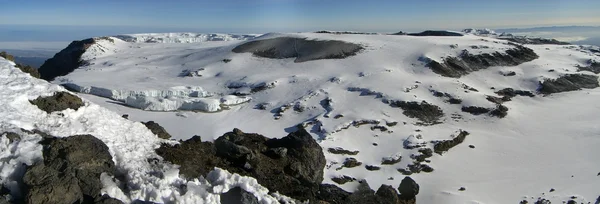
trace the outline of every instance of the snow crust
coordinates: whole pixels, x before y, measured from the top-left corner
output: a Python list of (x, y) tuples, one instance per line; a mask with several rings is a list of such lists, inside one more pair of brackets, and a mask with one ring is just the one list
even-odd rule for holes
[(162, 163), (158, 165), (150, 164), (147, 160), (153, 158), (161, 158), (153, 151), (162, 143), (177, 143), (173, 141), (163, 140), (157, 137), (141, 123), (125, 119), (118, 114), (86, 100), (85, 105), (77, 110), (68, 109), (60, 112), (47, 113), (28, 102), (41, 96), (50, 96), (59, 91), (68, 91), (60, 86), (36, 79), (14, 67), (14, 63), (0, 58), (0, 127), (0, 134), (7, 132), (15, 132), (22, 136), (21, 140), (10, 142), (3, 134), (0, 140), (0, 183), (9, 189), (13, 197), (22, 196), (22, 189), (18, 188), (25, 170), (24, 164), (29, 165), (42, 160), (42, 146), (38, 143), (41, 139), (40, 135), (29, 133), (25, 131), (38, 130), (59, 137), (66, 137), (79, 134), (91, 134), (101, 140), (107, 145), (119, 172), (124, 176), (124, 180), (118, 180), (107, 174), (102, 174), (101, 179), (104, 186), (102, 192), (127, 203), (133, 202), (137, 200), (164, 203), (219, 203), (221, 194), (235, 187), (240, 187), (256, 196), (261, 203), (276, 203), (280, 200), (293, 203), (293, 200), (281, 195), (268, 195), (266, 188), (259, 185), (255, 179), (230, 173), (224, 170), (216, 168), (205, 178), (197, 178), (189, 180), (179, 177), (179, 171), (177, 166)]
[[(427, 61), (459, 56), (465, 50), (472, 54), (502, 52), (515, 47), (503, 39), (473, 35), (458, 37), (428, 37), (381, 35), (337, 35), (310, 33), (269, 33), (256, 38), (263, 39), (286, 36), (320, 40), (340, 40), (364, 45), (365, 50), (347, 59), (323, 60), (295, 63), (290, 59), (269, 59), (256, 57), (249, 53), (237, 54), (230, 52), (241, 41), (209, 41), (201, 43), (131, 43), (120, 46), (117, 53), (99, 57), (68, 75), (53, 82), (57, 84), (68, 82), (83, 87), (99, 87), (111, 90), (167, 90), (171, 87), (180, 86), (200, 87), (223, 105), (246, 100), (230, 99), (228, 95), (248, 95), (252, 100), (212, 113), (182, 111), (172, 112), (150, 112), (117, 104), (95, 94), (79, 95), (121, 114), (128, 114), (130, 119), (140, 121), (154, 120), (162, 125), (177, 139), (186, 139), (194, 135), (211, 140), (234, 128), (262, 134), (269, 137), (282, 137), (294, 130), (298, 124), (304, 125), (324, 149), (340, 147), (361, 152), (353, 156), (333, 154), (326, 151), (325, 183), (335, 183), (330, 179), (344, 174), (360, 180), (365, 178), (374, 189), (382, 184), (397, 186), (404, 176), (397, 171), (412, 164), (411, 154), (419, 154), (417, 149), (404, 149), (403, 145), (433, 147), (432, 141), (448, 140), (461, 129), (471, 133), (464, 142), (441, 155), (435, 154), (429, 160), (434, 172), (411, 175), (422, 187), (417, 199), (424, 203), (517, 203), (524, 199), (531, 200), (540, 196), (555, 202), (561, 202), (576, 194), (579, 201), (590, 202), (597, 198), (596, 187), (600, 185), (597, 175), (600, 164), (597, 160), (600, 128), (598, 118), (600, 91), (596, 89), (556, 94), (550, 96), (516, 97), (504, 104), (509, 109), (507, 118), (500, 119), (486, 115), (475, 116), (461, 111), (462, 106), (496, 107), (485, 98), (504, 88), (536, 92), (540, 81), (578, 72), (576, 66), (587, 66), (590, 60), (600, 61), (600, 56), (585, 47), (570, 45), (524, 45), (535, 51), (541, 58), (513, 67), (492, 67), (457, 78), (446, 78), (434, 73), (425, 66)], [(443, 109), (442, 125), (420, 126), (417, 119), (405, 116), (402, 110), (384, 102), (397, 101), (426, 101)], [(446, 99), (433, 96), (432, 89), (462, 100), (462, 105), (449, 104)], [(348, 157), (356, 158), (363, 166), (352, 168), (339, 168)], [(182, 70), (200, 70), (201, 77), (181, 77)], [(383, 158), (396, 158), (402, 155), (402, 161), (392, 165), (380, 165)], [(358, 182), (350, 182), (339, 186), (352, 192), (358, 186)], [(364, 165), (377, 165), (382, 169), (375, 172), (366, 170)], [(276, 83), (262, 90), (256, 90), (254, 85)], [(388, 130), (370, 129), (376, 126), (384, 126)], [(515, 76), (502, 76), (509, 71), (515, 72)], [(555, 188), (556, 192), (548, 193), (549, 188)], [(457, 191), (461, 187), (466, 187), (467, 191)]]

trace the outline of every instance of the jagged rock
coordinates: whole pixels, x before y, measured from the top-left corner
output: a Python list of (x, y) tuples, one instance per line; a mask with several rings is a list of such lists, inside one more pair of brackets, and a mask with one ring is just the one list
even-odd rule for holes
[(462, 129), (459, 134), (452, 139), (450, 140), (434, 141), (434, 152), (441, 155), (442, 153), (447, 151), (451, 148), (463, 142), (467, 135), (469, 135), (470, 134), (466, 131), (462, 131)]
[(389, 104), (393, 107), (398, 107), (403, 110), (403, 114), (409, 117), (419, 119), (421, 125), (434, 125), (440, 123), (439, 121), (444, 115), (443, 110), (439, 107), (435, 105), (427, 103), (426, 101), (417, 102), (411, 101), (412, 102), (400, 101), (394, 101)]
[(443, 76), (457, 78), (472, 72), (488, 68), (494, 66), (516, 66), (525, 62), (528, 62), (538, 58), (538, 55), (532, 50), (526, 47), (518, 45), (514, 45), (517, 47), (508, 50), (504, 53), (494, 52), (496, 53), (487, 53), (474, 55), (464, 51), (459, 57), (449, 57), (444, 59), (443, 62), (438, 62), (434, 60), (430, 60), (427, 65), (434, 72)]
[(497, 109), (492, 110), (490, 113), (491, 116), (494, 116), (499, 118), (503, 118), (507, 115), (508, 109), (506, 106), (499, 104), (498, 104), (496, 108)]
[(308, 40), (304, 38), (284, 37), (278, 37), (276, 38), (251, 41), (235, 47), (232, 51), (236, 53), (253, 53), (253, 55), (261, 57), (277, 59), (290, 58), (296, 58), (294, 62), (298, 63), (307, 61), (323, 59), (340, 59), (355, 55), (364, 48), (357, 44), (334, 40)]
[(399, 192), (401, 197), (404, 198), (414, 198), (419, 192), (419, 185), (411, 178), (407, 176), (401, 181), (401, 182), (398, 188), (398, 192)]
[(343, 175), (344, 176), (335, 177), (331, 178), (331, 180), (338, 184), (342, 185), (346, 183), (351, 182), (357, 180), (354, 178), (349, 176)]
[(149, 121), (147, 122), (142, 122), (152, 133), (163, 139), (167, 139), (171, 138), (171, 135), (161, 126), (153, 121)]
[(599, 87), (598, 76), (593, 75), (577, 74), (568, 74), (555, 79), (546, 80), (540, 83), (540, 87), (538, 91), (543, 94), (548, 94), (564, 92), (580, 90), (584, 88), (591, 89)]
[(344, 204), (347, 197), (351, 195), (352, 193), (347, 192), (340, 188), (334, 185), (330, 184), (320, 184), (319, 189), (316, 194), (316, 199), (327, 202), (333, 204)]
[(381, 202), (381, 203), (385, 203), (394, 204), (400, 203), (400, 200), (398, 196), (398, 193), (392, 186), (388, 185), (381, 185), (377, 191), (376, 191), (375, 195), (380, 198)]
[(41, 96), (34, 100), (30, 101), (33, 105), (35, 105), (40, 109), (48, 113), (56, 111), (62, 111), (68, 109), (78, 110), (78, 108), (84, 105), (83, 101), (78, 97), (69, 93), (65, 92), (56, 92), (53, 96), (41, 97)]
[[(175, 146), (164, 144), (155, 152), (166, 160), (180, 166), (180, 173), (189, 178), (195, 178), (205, 175), (215, 167), (219, 167), (238, 174), (256, 178), (259, 183), (272, 191), (277, 191), (284, 195), (301, 200), (313, 199), (323, 179), (323, 171), (326, 162), (321, 148), (318, 144), (306, 130), (300, 129), (280, 139), (270, 139), (258, 134), (245, 133), (236, 129), (220, 137), (213, 143), (200, 141), (200, 137), (196, 136)], [(285, 157), (275, 158), (269, 155), (268, 151), (280, 148), (288, 149)]]
[(415, 36), (463, 36), (462, 34), (454, 32), (446, 31), (438, 31), (429, 30), (419, 33), (411, 33), (406, 35)]
[(495, 92), (495, 93), (501, 96), (504, 96), (512, 98), (518, 95), (519, 96), (525, 96), (532, 97), (536, 96), (531, 92), (529, 91), (519, 90), (515, 90), (511, 88), (506, 88)]
[(486, 99), (491, 102), (497, 104), (501, 104), (507, 101), (510, 101), (511, 99), (512, 98), (507, 96), (503, 97), (488, 96), (490, 95), (486, 96)]
[(220, 202), (224, 204), (258, 204), (260, 203), (256, 197), (252, 194), (244, 190), (239, 187), (238, 187), (231, 189), (225, 193), (220, 195)]
[(365, 168), (370, 171), (376, 171), (381, 169), (381, 167), (373, 165), (366, 165)]
[(43, 153), (44, 157), (43, 161), (37, 163), (27, 168), (23, 181), (26, 189), (25, 203), (86, 203), (91, 202), (101, 197), (100, 192), (103, 186), (100, 180), (100, 174), (107, 173), (113, 175), (116, 171), (115, 166), (107, 146), (100, 140), (90, 135), (78, 135), (62, 138), (45, 138), (40, 142), (43, 146)]

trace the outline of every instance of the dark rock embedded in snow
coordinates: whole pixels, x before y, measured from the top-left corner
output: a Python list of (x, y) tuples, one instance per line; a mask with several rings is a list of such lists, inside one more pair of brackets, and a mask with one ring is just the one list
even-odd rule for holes
[(467, 131), (463, 131), (461, 130), (459, 134), (452, 139), (450, 140), (434, 141), (434, 152), (441, 155), (442, 153), (447, 151), (451, 148), (463, 142), (464, 140), (469, 134)]
[(495, 93), (501, 96), (505, 96), (511, 98), (517, 96), (525, 96), (532, 97), (536, 96), (531, 92), (529, 91), (519, 90), (515, 90), (511, 88), (505, 88), (503, 89), (495, 92)]
[(56, 111), (62, 111), (68, 109), (78, 110), (78, 108), (84, 105), (83, 101), (78, 97), (69, 93), (65, 92), (56, 92), (53, 96), (41, 97), (41, 96), (34, 100), (30, 101), (33, 105), (35, 105), (40, 109), (48, 113)]
[(366, 165), (365, 168), (370, 171), (376, 171), (381, 169), (381, 167), (373, 165)]
[(593, 75), (577, 74), (568, 74), (555, 79), (549, 79), (542, 82), (540, 84), (539, 92), (543, 94), (548, 94), (564, 92), (580, 90), (584, 88), (591, 89), (599, 87), (598, 76)]
[(457, 37), (462, 36), (464, 35), (459, 33), (447, 31), (440, 31), (428, 30), (420, 33), (411, 33), (406, 35), (415, 36), (455, 36)]
[(468, 107), (463, 107), (462, 106), (461, 111), (469, 113), (473, 115), (479, 115), (487, 113), (491, 111), (490, 109), (476, 106), (466, 106)]
[(340, 147), (335, 147), (337, 148), (328, 148), (328, 152), (334, 154), (351, 155), (356, 155), (360, 152), (358, 151), (354, 151), (346, 150)]
[(234, 187), (236, 188), (231, 189), (227, 192), (223, 194), (220, 195), (220, 202), (224, 204), (230, 204), (228, 203), (235, 204), (258, 204), (260, 203), (256, 197), (252, 194), (244, 190), (239, 187)]
[(419, 119), (420, 121), (419, 125), (433, 125), (441, 123), (439, 121), (444, 115), (443, 110), (439, 107), (435, 105), (427, 103), (426, 101), (418, 102), (410, 101), (412, 102), (400, 101), (394, 101), (389, 104), (393, 107), (398, 107), (403, 110), (403, 114), (409, 117)]
[(471, 54), (465, 51), (458, 57), (449, 57), (444, 59), (443, 62), (438, 62), (434, 60), (429, 61), (427, 65), (434, 72), (443, 76), (458, 78), (471, 72), (489, 68), (493, 66), (516, 66), (525, 62), (528, 62), (538, 58), (538, 55), (532, 50), (523, 46), (515, 45), (516, 47), (508, 50), (504, 53), (494, 52), (496, 53)]
[(152, 133), (163, 139), (167, 139), (171, 138), (171, 135), (161, 126), (153, 121), (149, 121), (147, 122), (142, 122)]
[(250, 41), (235, 47), (232, 51), (236, 53), (252, 53), (256, 56), (275, 59), (294, 58), (296, 63), (314, 60), (327, 59), (340, 59), (355, 55), (364, 48), (357, 44), (334, 40), (307, 40), (306, 38), (284, 37), (278, 37), (269, 39)]
[(49, 81), (53, 80), (56, 76), (63, 76), (68, 74), (85, 63), (87, 63), (81, 60), (81, 55), (92, 45), (96, 43), (96, 39), (92, 38), (83, 40), (71, 42), (67, 47), (56, 54), (51, 58), (45, 61), (44, 64), (37, 70), (40, 72), (41, 78)]
[(357, 180), (354, 178), (349, 176), (343, 175), (344, 176), (335, 177), (331, 178), (331, 180), (338, 184), (342, 185), (346, 183), (351, 182)]
[(352, 168), (362, 165), (362, 162), (360, 162), (354, 158), (346, 158), (345, 161), (344, 161), (342, 166), (346, 168)]
[[(259, 183), (272, 191), (277, 191), (283, 195), (302, 200), (313, 199), (323, 179), (323, 171), (326, 162), (321, 148), (318, 144), (306, 130), (300, 129), (280, 139), (270, 139), (258, 134), (244, 133), (237, 129), (220, 137), (213, 143), (200, 141), (200, 137), (196, 136), (175, 146), (164, 144), (155, 151), (167, 161), (180, 165), (180, 173), (189, 178), (204, 176), (216, 166), (238, 174), (256, 178)], [(274, 157), (267, 152), (275, 148), (283, 148), (288, 149), (284, 157)]]
[(103, 186), (100, 180), (100, 176), (103, 172), (114, 176), (116, 169), (108, 148), (103, 142), (91, 135), (77, 135), (63, 138), (56, 138), (50, 137), (46, 138), (40, 142), (43, 146), (43, 160), (27, 168), (23, 181), (27, 192), (24, 199), (26, 203), (88, 203), (109, 201), (110, 199), (104, 198), (99, 194)]
[(13, 142), (21, 140), (21, 136), (16, 133), (12, 132), (3, 132), (5, 133), (0, 133), (0, 136), (5, 137), (12, 143)]

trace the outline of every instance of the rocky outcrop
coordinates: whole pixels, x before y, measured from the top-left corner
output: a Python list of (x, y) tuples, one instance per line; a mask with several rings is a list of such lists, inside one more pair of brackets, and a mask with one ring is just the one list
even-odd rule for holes
[(451, 148), (456, 146), (464, 141), (467, 135), (468, 137), (469, 133), (469, 132), (461, 130), (458, 135), (454, 136), (454, 138), (450, 140), (435, 141), (434, 144), (434, 152), (441, 155), (445, 152), (449, 150)]
[(79, 41), (74, 41), (71, 43), (64, 49), (54, 55), (54, 57), (47, 60), (44, 63), (38, 70), (40, 72), (41, 78), (49, 81), (53, 80), (56, 76), (63, 76), (68, 74), (86, 62), (81, 61), (81, 56), (90, 46), (96, 42), (93, 38), (83, 40)]
[(40, 109), (48, 113), (56, 111), (62, 111), (68, 109), (78, 110), (78, 108), (84, 105), (83, 101), (78, 97), (69, 93), (65, 92), (56, 92), (53, 96), (41, 97), (41, 96), (34, 100), (30, 101), (33, 105), (35, 105)]
[(578, 67), (578, 71), (587, 71), (591, 72), (595, 74), (600, 74), (600, 62), (591, 61), (589, 65), (584, 67), (585, 66), (576, 66)]
[[(15, 67), (19, 68), (21, 71), (29, 74), (33, 77), (38, 78), (40, 78), (40, 74), (37, 69), (28, 65), (24, 65), (22, 64), (16, 63)], [(15, 57), (9, 54), (4, 51), (1, 52), (0, 53), (0, 57), (2, 57), (10, 61), (15, 62)]]
[(274, 192), (277, 191), (281, 194), (302, 200), (313, 199), (323, 179), (323, 171), (325, 164), (325, 158), (321, 148), (307, 131), (301, 129), (280, 139), (270, 139), (258, 134), (244, 133), (238, 129), (219, 137), (214, 143), (200, 141), (200, 137), (196, 136), (175, 146), (163, 145), (155, 151), (166, 160), (180, 166), (180, 173), (186, 177), (193, 178), (205, 175), (215, 167), (219, 167), (238, 174), (256, 178), (259, 183)]
[(152, 133), (156, 135), (160, 138), (163, 139), (167, 139), (171, 138), (171, 135), (161, 126), (153, 121), (149, 121), (147, 122), (142, 122)]
[(580, 90), (584, 88), (591, 89), (599, 87), (598, 76), (593, 75), (577, 74), (568, 74), (555, 79), (551, 79), (540, 82), (540, 88), (537, 90), (542, 94), (550, 94), (564, 92)]
[(356, 191), (352, 193), (347, 192), (334, 185), (325, 184), (321, 185), (317, 195), (318, 200), (322, 203), (341, 204), (416, 204), (416, 196), (418, 193), (419, 186), (409, 177), (405, 177), (398, 188), (398, 191), (391, 186), (387, 185), (381, 185), (377, 191), (372, 190), (368, 183), (365, 180), (361, 181)]
[(393, 107), (398, 107), (403, 110), (403, 114), (411, 118), (416, 118), (420, 120), (419, 125), (433, 125), (441, 123), (439, 121), (444, 115), (443, 110), (439, 107), (435, 105), (427, 103), (426, 101), (418, 102), (410, 101), (412, 102), (400, 101), (394, 101), (389, 104)]
[(100, 195), (100, 191), (103, 186), (100, 180), (100, 176), (103, 172), (114, 176), (116, 169), (108, 148), (102, 141), (91, 135), (78, 135), (62, 138), (47, 137), (40, 142), (43, 146), (43, 160), (27, 168), (23, 181), (26, 191), (24, 201), (27, 203), (120, 203), (120, 201)]
[(232, 51), (236, 53), (251, 53), (256, 56), (275, 59), (295, 58), (294, 62), (298, 63), (307, 61), (325, 59), (341, 59), (355, 55), (360, 51), (364, 49), (361, 45), (335, 40), (307, 40), (306, 38), (284, 37), (277, 37), (277, 38), (258, 40), (247, 42), (236, 47)]
[(516, 66), (525, 62), (528, 62), (538, 58), (538, 55), (532, 50), (523, 46), (513, 44), (515, 48), (510, 49), (503, 53), (497, 52), (493, 53), (475, 54), (471, 54), (465, 50), (459, 57), (449, 57), (444, 59), (443, 62), (438, 62), (434, 60), (430, 60), (426, 65), (434, 72), (443, 76), (457, 78), (475, 71), (486, 69), (493, 66)]
[(440, 31), (428, 30), (418, 33), (411, 33), (406, 35), (415, 36), (462, 36), (464, 35), (459, 33), (447, 31)]

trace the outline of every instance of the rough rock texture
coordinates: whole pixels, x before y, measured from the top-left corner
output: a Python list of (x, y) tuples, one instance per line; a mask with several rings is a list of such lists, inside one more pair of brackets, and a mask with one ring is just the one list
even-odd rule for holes
[(461, 108), (461, 111), (469, 113), (473, 115), (479, 115), (487, 113), (491, 111), (491, 110), (486, 108), (475, 106), (465, 106)]
[(337, 148), (328, 148), (328, 152), (334, 154), (351, 155), (356, 155), (360, 152), (358, 151), (354, 151), (346, 150), (340, 147), (335, 147)]
[(27, 168), (23, 181), (26, 188), (25, 203), (85, 203), (102, 202), (106, 203), (111, 200), (100, 195), (102, 184), (100, 180), (100, 174), (105, 173), (114, 175), (116, 169), (108, 148), (103, 142), (91, 135), (78, 135), (69, 137), (61, 138), (48, 137), (40, 142), (43, 146), (43, 153), (44, 157), (43, 161), (37, 163)]
[(419, 33), (411, 33), (406, 35), (415, 36), (463, 36), (462, 34), (454, 32), (446, 31), (438, 31), (429, 30)]
[(533, 97), (535, 96), (532, 92), (523, 90), (515, 90), (511, 88), (506, 88), (495, 92), (495, 93), (501, 96), (505, 96), (511, 98), (517, 96), (524, 96)]
[(21, 140), (20, 134), (19, 136), (17, 133), (11, 132), (3, 132), (5, 133), (0, 133), (0, 136), (4, 137), (8, 137), (7, 138), (11, 143), (17, 141)]
[(419, 186), (413, 179), (407, 176), (401, 182), (398, 188), (398, 190), (400, 194), (401, 197), (408, 198), (413, 198), (417, 195), (418, 195), (420, 187)]
[(256, 197), (252, 194), (238, 187), (236, 187), (223, 194), (220, 195), (220, 202), (224, 204), (258, 204), (260, 203)]
[(364, 48), (360, 45), (341, 41), (331, 40), (308, 40), (304, 38), (284, 37), (277, 37), (277, 38), (258, 40), (245, 43), (235, 47), (232, 51), (236, 53), (252, 53), (256, 56), (275, 59), (296, 58), (294, 62), (302, 62), (323, 59), (340, 59), (355, 55)]
[[(180, 165), (180, 173), (187, 177), (197, 177), (205, 175), (215, 167), (223, 168), (231, 172), (256, 178), (259, 183), (272, 191), (276, 191), (287, 196), (301, 200), (313, 199), (323, 179), (323, 170), (326, 162), (321, 148), (306, 130), (301, 129), (280, 139), (270, 139), (258, 134), (244, 133), (238, 129), (219, 137), (214, 143), (200, 141), (200, 137), (196, 136), (175, 146), (163, 145), (155, 151), (167, 161)], [(284, 149), (286, 154), (278, 154)]]
[(83, 101), (78, 97), (69, 93), (65, 92), (56, 92), (53, 96), (45, 97), (38, 97), (37, 99), (30, 101), (33, 105), (35, 105), (40, 109), (48, 113), (56, 111), (62, 111), (67, 109), (71, 109), (76, 110), (80, 107), (84, 105)]
[(600, 74), (600, 62), (591, 62), (589, 66), (586, 67), (578, 66), (578, 71), (589, 71), (594, 73), (595, 74)]
[(163, 139), (167, 139), (171, 138), (171, 135), (161, 126), (153, 121), (149, 121), (147, 122), (142, 122), (152, 133)]
[(381, 185), (376, 192), (372, 190), (367, 182), (363, 180), (361, 181), (357, 190), (353, 193), (349, 193), (336, 186), (325, 184), (321, 185), (316, 197), (321, 201), (333, 204), (415, 204), (416, 200), (414, 196), (413, 197), (398, 195), (398, 193), (392, 186), (386, 185)]
[(525, 62), (528, 62), (538, 58), (538, 55), (532, 50), (526, 47), (518, 45), (514, 45), (517, 47), (508, 50), (504, 53), (497, 52), (493, 53), (487, 53), (474, 55), (469, 53), (465, 50), (459, 57), (449, 57), (444, 59), (441, 63), (434, 60), (429, 61), (427, 65), (434, 72), (443, 76), (449, 77), (458, 78), (469, 73), (494, 66), (516, 66)]
[(432, 125), (440, 123), (439, 121), (444, 114), (441, 108), (437, 106), (427, 103), (426, 101), (418, 102), (394, 101), (389, 104), (393, 107), (398, 107), (403, 110), (403, 114), (409, 117), (418, 119), (421, 121), (420, 125)]
[(568, 74), (555, 79), (546, 80), (540, 83), (540, 87), (538, 91), (542, 94), (548, 94), (564, 92), (580, 90), (584, 88), (591, 89), (599, 87), (598, 76), (593, 75), (577, 74)]
[(45, 61), (38, 71), (40, 72), (41, 78), (49, 81), (53, 80), (56, 76), (62, 76), (66, 75), (85, 63), (81, 61), (81, 56), (86, 50), (90, 46), (95, 43), (95, 39), (92, 38), (79, 41), (74, 41), (67, 46), (67, 47), (56, 54), (52, 58)]
[(434, 142), (434, 152), (441, 155), (442, 153), (447, 151), (451, 148), (463, 142), (467, 135), (468, 137), (469, 133), (466, 131), (461, 130), (459, 134), (452, 139), (450, 140), (446, 140), (438, 141)]

